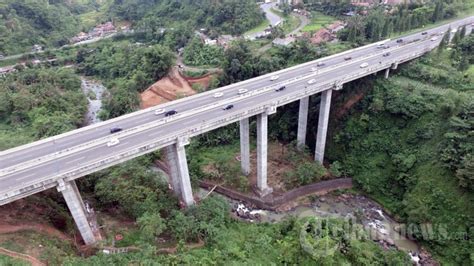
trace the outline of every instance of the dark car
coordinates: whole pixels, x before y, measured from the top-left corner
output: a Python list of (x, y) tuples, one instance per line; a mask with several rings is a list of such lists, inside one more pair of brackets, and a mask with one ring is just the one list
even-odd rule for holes
[(166, 118), (167, 116), (171, 116), (177, 114), (177, 111), (175, 110), (171, 110), (165, 113)]
[(122, 128), (118, 127), (112, 127), (114, 128), (110, 128), (110, 132), (111, 134), (119, 132), (123, 130)]
[(283, 91), (286, 87), (287, 86), (282, 86), (274, 90), (278, 92), (279, 91)]
[(403, 39), (399, 39), (395, 42), (400, 43), (404, 42), (403, 41)]
[(343, 59), (347, 61), (352, 59), (352, 57), (351, 56), (350, 56), (343, 57), (345, 58)]
[(386, 53), (385, 54), (384, 52), (383, 57), (387, 57), (390, 56), (391, 53), (389, 52)]
[(227, 106), (222, 109), (224, 110), (229, 110), (233, 108), (235, 106), (231, 104), (227, 105)]
[(423, 32), (420, 34), (425, 35), (429, 34), (427, 33), (429, 32)]

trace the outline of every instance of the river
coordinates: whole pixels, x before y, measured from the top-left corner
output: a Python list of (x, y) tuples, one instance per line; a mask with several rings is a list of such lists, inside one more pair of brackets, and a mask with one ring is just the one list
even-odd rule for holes
[(85, 119), (86, 126), (92, 124), (102, 121), (98, 116), (99, 112), (102, 107), (102, 102), (103, 96), (107, 89), (98, 81), (88, 79), (84, 77), (81, 77), (81, 88), (86, 96), (88, 100), (88, 110)]
[[(399, 224), (385, 212), (379, 204), (368, 198), (362, 195), (344, 193), (339, 195), (333, 194), (329, 194), (318, 197), (313, 197), (309, 196), (305, 200), (294, 203), (283, 211), (273, 211), (254, 209), (249, 208), (242, 203), (221, 195), (227, 200), (232, 207), (234, 213), (242, 219), (251, 222), (267, 222), (272, 223), (279, 222), (291, 216), (298, 218), (309, 217), (329, 217), (351, 219), (364, 226), (371, 239), (379, 243), (382, 247), (387, 248), (394, 246), (408, 253), (416, 265), (420, 260), (420, 252), (423, 260), (431, 260), (431, 256), (424, 251), (422, 251), (417, 243), (400, 234), (396, 229), (399, 228)], [(197, 196), (201, 198), (209, 192), (206, 190), (200, 189)]]

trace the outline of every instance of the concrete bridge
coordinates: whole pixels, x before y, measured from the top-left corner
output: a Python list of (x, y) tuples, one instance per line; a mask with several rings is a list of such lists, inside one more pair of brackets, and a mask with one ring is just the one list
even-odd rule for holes
[[(321, 98), (315, 154), (315, 160), (323, 162), (332, 92), (343, 88), (343, 84), (383, 70), (387, 79), (391, 69), (396, 69), (400, 64), (421, 56), (438, 46), (445, 32), (450, 28), (454, 29), (467, 24), (470, 30), (474, 16), (428, 30), (426, 34), (418, 33), (400, 38), (404, 41), (390, 40), (372, 44), (265, 75), (155, 107), (125, 115), (120, 117), (1, 152), (0, 157), (0, 205), (55, 187), (62, 193), (80, 232), (86, 244), (93, 244), (96, 240), (87, 219), (85, 207), (74, 180), (81, 177), (148, 153), (164, 148), (170, 165), (171, 182), (175, 192), (188, 207), (194, 203), (186, 156), (185, 147), (192, 137), (235, 122), (240, 122), (241, 162), (242, 172), (247, 175), (250, 171), (250, 160), (249, 117), (257, 116), (257, 189), (262, 197), (272, 192), (267, 183), (267, 136), (268, 116), (275, 113), (278, 107), (299, 100), (299, 104), (297, 143), (300, 148), (305, 146), (309, 99), (311, 95), (321, 93)], [(177, 114), (166, 117), (159, 109), (176, 110)], [(109, 133), (110, 127), (122, 127), (123, 131), (113, 134)], [(120, 143), (110, 147), (106, 144), (112, 139), (119, 139)], [(227, 105), (234, 105), (231, 110), (223, 110)]]

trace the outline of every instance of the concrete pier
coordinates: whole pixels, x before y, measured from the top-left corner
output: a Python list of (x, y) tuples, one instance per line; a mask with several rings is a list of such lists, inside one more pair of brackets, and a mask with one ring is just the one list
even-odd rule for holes
[(95, 243), (96, 239), (94, 235), (91, 227), (87, 218), (84, 204), (75, 182), (73, 181), (66, 182), (62, 180), (58, 181), (57, 190), (62, 193), (62, 194), (69, 209), (77, 227), (86, 245), (90, 245)]
[(272, 192), (272, 190), (267, 184), (267, 161), (268, 139), (268, 113), (262, 113), (257, 116), (257, 189), (260, 196), (264, 196)]
[(324, 159), (324, 155), (326, 140), (329, 117), (331, 102), (332, 94), (332, 90), (330, 89), (322, 92), (321, 97), (320, 110), (319, 115), (317, 135), (316, 143), (315, 156), (315, 160), (318, 161), (322, 164)]
[(241, 165), (241, 169), (242, 173), (246, 176), (250, 174), (250, 155), (249, 124), (249, 118), (245, 118), (245, 119), (240, 120), (240, 143)]
[(169, 146), (165, 147), (165, 152), (167, 161), (169, 168), (170, 174), (170, 178), (169, 182), (170, 182), (174, 192), (177, 197), (181, 198), (181, 194), (180, 181), (179, 172), (177, 163), (176, 144), (174, 144)]
[(298, 121), (297, 142), (297, 147), (300, 151), (304, 150), (306, 138), (307, 126), (308, 113), (309, 101), (309, 96), (305, 97), (300, 100), (299, 109)]
[(385, 71), (385, 79), (388, 79), (389, 78), (390, 68), (387, 68)]
[(190, 206), (194, 204), (194, 201), (190, 179), (188, 167), (186, 156), (185, 145), (189, 144), (189, 140), (184, 138), (179, 138), (177, 142), (174, 146), (176, 151), (176, 160), (179, 177), (180, 194), (182, 200), (186, 206)]

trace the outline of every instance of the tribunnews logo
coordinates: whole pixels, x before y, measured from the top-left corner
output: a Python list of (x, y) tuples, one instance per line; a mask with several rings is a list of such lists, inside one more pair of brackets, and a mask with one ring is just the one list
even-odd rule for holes
[(429, 223), (417, 224), (413, 223), (405, 224), (399, 223), (393, 224), (379, 224), (371, 222), (362, 225), (354, 218), (340, 218), (336, 219), (332, 218), (310, 217), (302, 224), (299, 237), (301, 246), (304, 250), (315, 258), (333, 255), (341, 246), (340, 240), (347, 242), (351, 240), (384, 240), (389, 239), (393, 241), (402, 241), (406, 240), (415, 241), (469, 241), (474, 243), (474, 226), (464, 230), (460, 230), (452, 228), (447, 224), (435, 224)]

